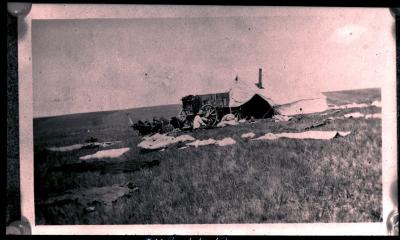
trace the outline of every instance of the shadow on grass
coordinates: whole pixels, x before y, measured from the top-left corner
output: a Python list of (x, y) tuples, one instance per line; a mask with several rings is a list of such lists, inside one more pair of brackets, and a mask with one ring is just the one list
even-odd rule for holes
[(159, 165), (160, 161), (158, 160), (151, 160), (149, 161), (128, 161), (120, 162), (122, 161), (114, 162), (103, 161), (87, 162), (65, 164), (60, 166), (56, 166), (50, 169), (50, 171), (70, 172), (74, 172), (78, 173), (91, 171), (92, 172), (97, 171), (101, 174), (110, 173), (114, 174), (119, 173), (125, 173), (137, 171), (141, 169), (148, 168)]

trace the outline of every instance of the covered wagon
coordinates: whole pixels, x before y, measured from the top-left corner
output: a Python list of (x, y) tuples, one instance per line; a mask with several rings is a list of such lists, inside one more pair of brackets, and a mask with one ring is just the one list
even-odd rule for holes
[(195, 116), (201, 109), (207, 121), (207, 127), (213, 127), (219, 122), (224, 115), (231, 113), (235, 115), (238, 119), (249, 118), (269, 118), (277, 114), (290, 116), (298, 114), (304, 114), (324, 111), (328, 108), (326, 98), (326, 96), (319, 92), (307, 91), (288, 91), (283, 89), (282, 91), (274, 91), (270, 88), (264, 88), (262, 84), (262, 72), (260, 68), (259, 73), (259, 82), (253, 85), (244, 80), (240, 80), (236, 77), (231, 88), (227, 92), (198, 95), (189, 95), (182, 98), (182, 108), (177, 117), (179, 120), (180, 128), (191, 128)]

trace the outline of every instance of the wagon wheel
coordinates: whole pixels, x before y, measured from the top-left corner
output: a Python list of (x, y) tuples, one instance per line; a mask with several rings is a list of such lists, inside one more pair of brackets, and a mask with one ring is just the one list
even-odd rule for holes
[(208, 104), (201, 106), (201, 110), (203, 111), (204, 115), (204, 117), (208, 119), (207, 123), (206, 123), (208, 127), (211, 127), (216, 125), (218, 120), (217, 119), (217, 113), (216, 109), (212, 105)]

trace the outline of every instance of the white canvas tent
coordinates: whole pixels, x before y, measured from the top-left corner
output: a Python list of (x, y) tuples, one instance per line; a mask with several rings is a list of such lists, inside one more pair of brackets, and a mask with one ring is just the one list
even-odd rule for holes
[(319, 92), (308, 91), (310, 90), (300, 92), (295, 89), (290, 93), (285, 89), (281, 91), (274, 91), (266, 87), (266, 89), (260, 89), (241, 80), (235, 80), (229, 92), (229, 107), (236, 108), (243, 106), (256, 97), (260, 97), (267, 102), (278, 113), (282, 115), (287, 115), (287, 116), (299, 114), (305, 114), (326, 111), (328, 107), (326, 96)]

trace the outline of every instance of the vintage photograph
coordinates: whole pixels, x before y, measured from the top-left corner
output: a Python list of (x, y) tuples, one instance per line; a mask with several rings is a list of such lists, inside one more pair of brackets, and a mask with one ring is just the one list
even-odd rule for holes
[(284, 15), (280, 16), (251, 16), (102, 19), (32, 19), (32, 68), (35, 225), (136, 224), (297, 223), (382, 222), (382, 117), (381, 88), (386, 78), (393, 76), (384, 69), (392, 61), (386, 47), (393, 37), (384, 16), (354, 8), (354, 15), (338, 13), (337, 17)]

